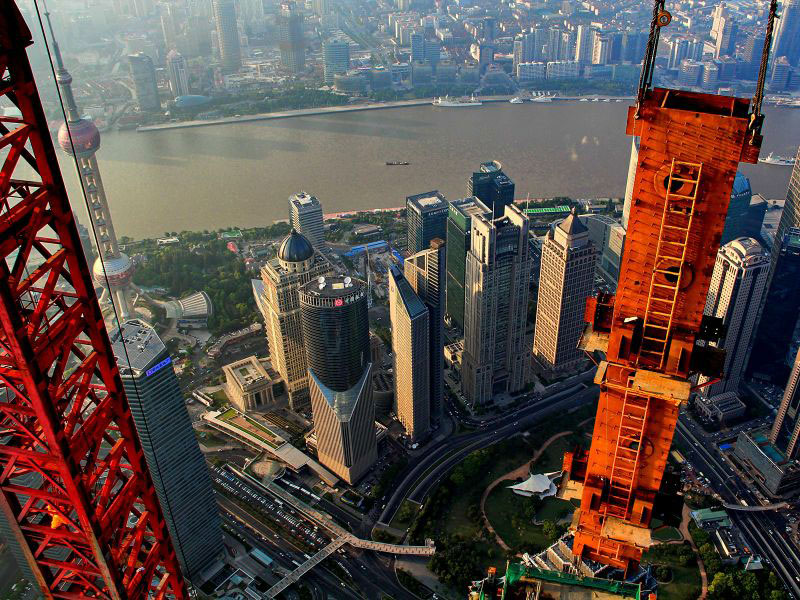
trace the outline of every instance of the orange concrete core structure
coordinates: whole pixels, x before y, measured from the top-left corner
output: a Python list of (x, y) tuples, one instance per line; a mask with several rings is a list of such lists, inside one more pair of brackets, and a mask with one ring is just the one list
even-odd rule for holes
[(635, 106), (628, 110), (627, 133), (641, 138), (624, 258), (616, 297), (604, 295), (588, 301), (586, 319), (590, 324), (581, 343), (586, 351), (601, 350), (606, 354), (595, 379), (601, 389), (590, 453), (567, 453), (563, 466), (573, 481), (582, 481), (581, 507), (574, 520), (575, 538), (573, 552), (578, 555), (626, 570), (636, 566), (650, 543), (650, 524), (655, 496), (660, 486), (677, 421), (679, 405), (689, 399), (691, 373), (714, 373), (720, 355), (695, 345), (699, 338), (710, 339), (703, 311), (738, 163), (757, 161), (761, 136), (751, 137), (749, 100), (657, 88), (648, 92), (637, 116)]

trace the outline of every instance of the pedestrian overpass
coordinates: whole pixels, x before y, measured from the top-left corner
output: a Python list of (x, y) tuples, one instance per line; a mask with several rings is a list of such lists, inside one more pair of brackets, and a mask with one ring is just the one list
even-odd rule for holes
[(412, 545), (394, 544), (364, 539), (357, 537), (337, 524), (330, 516), (306, 503), (271, 481), (263, 483), (253, 478), (241, 471), (228, 465), (229, 469), (242, 479), (265, 490), (282, 501), (292, 506), (306, 518), (329, 532), (333, 538), (332, 542), (320, 550), (266, 592), (267, 598), (274, 598), (288, 587), (298, 581), (305, 574), (343, 546), (347, 544), (357, 548), (398, 555), (431, 556), (435, 553), (435, 546), (432, 540), (427, 540), (425, 545)]

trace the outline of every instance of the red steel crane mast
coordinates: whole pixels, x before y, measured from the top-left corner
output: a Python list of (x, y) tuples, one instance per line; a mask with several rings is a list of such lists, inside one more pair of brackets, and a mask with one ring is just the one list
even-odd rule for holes
[(690, 378), (698, 373), (720, 377), (724, 353), (707, 343), (722, 337), (722, 323), (703, 315), (710, 279), (720, 242), (734, 178), (740, 162), (757, 163), (761, 142), (763, 89), (777, 1), (772, 0), (757, 90), (752, 104), (746, 99), (651, 87), (659, 30), (672, 20), (662, 0), (656, 0), (636, 105), (629, 109), (626, 134), (640, 137), (640, 142), (624, 256), (616, 296), (602, 294), (587, 301), (586, 320), (589, 324), (580, 345), (586, 350), (605, 352), (595, 377), (600, 393), (590, 452), (567, 452), (563, 465), (570, 477), (564, 494), (582, 500), (574, 525), (574, 554), (628, 571), (637, 565), (650, 542), (650, 525), (655, 497), (660, 487), (681, 404), (688, 400), (693, 387)]
[(0, 116), (0, 150), (4, 159), (0, 173), (0, 507), (46, 598), (106, 598), (110, 599), (189, 598), (136, 432), (69, 203), (25, 48), (32, 44), (31, 34), (13, 1), (0, 2), (0, 96), (17, 107), (21, 116)]

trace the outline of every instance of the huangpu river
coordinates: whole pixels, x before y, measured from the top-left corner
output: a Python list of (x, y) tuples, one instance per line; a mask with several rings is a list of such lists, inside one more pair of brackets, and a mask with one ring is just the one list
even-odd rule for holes
[[(466, 196), (468, 175), (483, 161), (498, 159), (515, 182), (517, 198), (563, 196), (578, 198), (623, 196), (631, 143), (624, 130), (628, 103), (560, 101), (551, 103), (514, 105), (496, 102), (473, 108), (442, 108), (427, 106), (320, 115), (149, 132), (111, 131), (103, 134), (98, 159), (117, 234), (136, 238), (158, 236), (170, 231), (214, 229), (231, 226), (263, 226), (288, 216), (288, 196), (302, 190), (319, 197), (326, 213), (404, 205), (405, 196), (438, 189), (450, 199)], [(793, 156), (800, 141), (800, 109), (767, 106), (763, 156), (770, 152)], [(769, 198), (784, 198), (792, 168), (761, 164), (742, 166), (742, 171), (751, 179), (753, 190)], [(74, 168), (67, 175), (73, 201), (80, 200)], [(386, 161), (409, 161), (409, 166), (386, 166)], [(85, 210), (78, 209), (79, 218), (85, 223)]]

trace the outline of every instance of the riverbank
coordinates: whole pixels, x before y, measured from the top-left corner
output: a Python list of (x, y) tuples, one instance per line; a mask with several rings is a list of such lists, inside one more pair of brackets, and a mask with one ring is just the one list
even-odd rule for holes
[[(298, 117), (388, 109), (392, 109), (431, 105), (432, 98), (399, 101), (381, 102), (291, 110), (285, 111), (209, 119), (174, 122), (153, 125), (141, 126), (136, 129), (137, 132), (146, 132), (210, 126), (233, 123), (242, 123), (256, 121), (265, 121)], [(607, 102), (614, 101), (618, 102), (634, 100), (633, 96), (611, 96), (590, 95), (586, 96), (553, 96), (552, 101), (580, 101)], [(508, 102), (513, 96), (499, 96), (477, 97), (482, 103), (495, 103)]]

